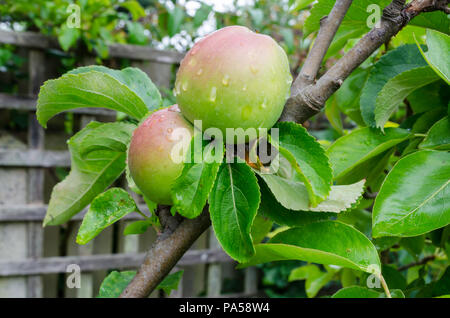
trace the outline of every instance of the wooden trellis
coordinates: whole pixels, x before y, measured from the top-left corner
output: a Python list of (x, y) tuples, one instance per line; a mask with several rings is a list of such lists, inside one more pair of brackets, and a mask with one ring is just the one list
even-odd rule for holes
[[(30, 32), (14, 32), (0, 30), (0, 44), (10, 44), (25, 52), (27, 62), (23, 71), (28, 74), (28, 79), (20, 87), (18, 96), (0, 92), (0, 114), (13, 110), (28, 112), (28, 131), (25, 143), (15, 136), (5, 133), (0, 125), (0, 179), (2, 186), (0, 190), (0, 297), (57, 297), (96, 297), (99, 282), (95, 274), (100, 271), (103, 278), (108, 270), (135, 269), (142, 261), (145, 248), (150, 244), (149, 239), (154, 233), (143, 237), (118, 235), (120, 241), (115, 243), (116, 249), (112, 248), (113, 234), (107, 231), (89, 244), (81, 247), (74, 244), (74, 237), (85, 211), (75, 216), (70, 223), (74, 226), (66, 228), (67, 246), (54, 247), (61, 241), (58, 235), (58, 227), (42, 228), (42, 222), (47, 209), (45, 192), (50, 189), (46, 178), (46, 169), (57, 167), (70, 167), (70, 157), (67, 150), (46, 149), (46, 138), (48, 134), (37, 122), (35, 114), (36, 97), (43, 82), (49, 78), (52, 61), (47, 59), (47, 51), (58, 47), (57, 41), (39, 34)], [(236, 279), (236, 275), (243, 275), (233, 269), (234, 263), (221, 249), (210, 230), (202, 236), (191, 250), (186, 253), (177, 265), (177, 269), (186, 269), (180, 289), (173, 296), (197, 296), (202, 290), (206, 296), (225, 297), (232, 295), (222, 295), (222, 281), (225, 276)], [(125, 45), (114, 44), (109, 47), (109, 57), (114, 58), (123, 58), (131, 60), (131, 65), (138, 67), (148, 74), (157, 85), (169, 87), (173, 65), (178, 65), (184, 55), (177, 52), (158, 50), (143, 46)], [(66, 273), (69, 264), (76, 264), (80, 266), (82, 287), (73, 291), (63, 286), (63, 294), (57, 294), (58, 274)], [(77, 109), (71, 112), (80, 117), (80, 128), (98, 117), (113, 116), (114, 112), (104, 109)], [(231, 296), (257, 296), (257, 272), (253, 267), (244, 271), (244, 286), (242, 292)], [(136, 215), (124, 217), (119, 226), (121, 228), (132, 220), (140, 218)], [(91, 64), (93, 57), (86, 57), (86, 64)], [(66, 255), (59, 255), (60, 250), (66, 250)], [(142, 204), (141, 208), (145, 211), (146, 207)]]

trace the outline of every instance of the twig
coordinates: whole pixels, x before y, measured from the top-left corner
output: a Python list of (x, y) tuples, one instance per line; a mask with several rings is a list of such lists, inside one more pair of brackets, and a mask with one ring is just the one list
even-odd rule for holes
[(397, 270), (399, 271), (403, 271), (415, 266), (422, 265), (424, 265), (430, 261), (434, 260), (436, 257), (436, 255), (429, 255), (420, 260), (416, 262), (413, 262), (409, 264), (407, 264), (398, 268)]
[(302, 88), (291, 96), (286, 103), (281, 119), (283, 121), (292, 121), (301, 123), (318, 113), (330, 97), (342, 84), (345, 79), (377, 49), (395, 35), (412, 19), (422, 12), (427, 12), (437, 10), (442, 10), (450, 1), (448, 0), (414, 0), (408, 5), (404, 7), (405, 0), (393, 0), (391, 4), (384, 9), (382, 18), (380, 22), (380, 26), (374, 28), (370, 31), (346, 54), (333, 65), (316, 83)]
[(329, 15), (321, 19), (319, 32), (309, 53), (304, 63), (299, 75), (296, 79), (291, 89), (291, 94), (295, 94), (299, 92), (301, 88), (311, 84), (314, 82), (326, 53), (335, 35), (337, 30), (345, 16), (353, 0), (337, 0)]
[(380, 273), (379, 277), (380, 281), (387, 297), (388, 298), (392, 298), (390, 291), (384, 278)]

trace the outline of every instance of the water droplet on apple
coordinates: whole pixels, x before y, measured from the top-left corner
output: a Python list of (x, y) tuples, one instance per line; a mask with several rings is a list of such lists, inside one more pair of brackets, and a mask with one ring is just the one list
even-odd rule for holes
[(196, 59), (192, 58), (189, 60), (189, 61), (188, 65), (191, 66), (195, 66), (197, 62)]
[(263, 102), (260, 106), (261, 109), (265, 109), (267, 106), (267, 99), (265, 98)]
[(196, 74), (199, 76), (203, 73), (203, 69), (200, 68), (197, 72)]

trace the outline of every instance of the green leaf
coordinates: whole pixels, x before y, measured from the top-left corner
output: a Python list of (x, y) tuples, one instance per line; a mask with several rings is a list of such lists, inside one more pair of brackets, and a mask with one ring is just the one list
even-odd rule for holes
[(450, 294), (450, 266), (446, 268), (446, 269), (442, 275), (439, 279), (434, 285), (432, 290), (432, 294), (434, 297), (446, 295)]
[(419, 144), (419, 148), (424, 149), (428, 148), (431, 149), (446, 150), (450, 150), (450, 120), (448, 116), (447, 116), (437, 122), (431, 127), (426, 136), (424, 140)]
[(106, 228), (119, 220), (126, 215), (133, 212), (138, 211), (138, 209), (134, 201), (127, 191), (120, 188), (112, 188), (97, 196), (92, 202), (88, 211), (84, 217), (76, 238), (76, 242), (79, 244), (86, 244), (98, 235)]
[(450, 94), (448, 91), (448, 85), (443, 81), (437, 81), (416, 90), (408, 96), (408, 100), (413, 111), (417, 115), (424, 112), (437, 108), (442, 108), (447, 107), (448, 102), (448, 98)]
[(286, 44), (287, 52), (288, 54), (292, 54), (295, 52), (296, 48), (294, 40), (294, 33), (292, 29), (290, 28), (281, 28), (279, 32), (283, 37), (284, 43)]
[(65, 24), (64, 24), (59, 31), (58, 40), (59, 43), (61, 47), (64, 51), (68, 51), (71, 47), (75, 45), (81, 34), (80, 29), (76, 28), (70, 28)]
[(255, 245), (256, 254), (246, 263), (241, 266), (241, 267), (274, 261), (285, 260), (299, 260), (323, 264), (330, 264), (359, 270), (379, 275), (381, 271), (380, 261), (376, 249), (367, 237), (352, 227), (343, 223), (332, 221), (319, 221), (321, 222), (310, 223), (299, 227), (286, 230), (274, 236), (268, 243)]
[(251, 234), (253, 241), (254, 244), (259, 243), (264, 239), (271, 230), (273, 225), (273, 221), (268, 217), (267, 217), (260, 213), (258, 213), (255, 218), (253, 222), (251, 230)]
[[(308, 7), (314, 0), (295, 0), (295, 2), (291, 10), (292, 11), (294, 12), (302, 10)], [(294, 2), (294, 1), (290, 1), (293, 2)]]
[(340, 27), (336, 33), (324, 58), (326, 60), (335, 55), (346, 45), (349, 40), (354, 39), (360, 38), (364, 34), (367, 32), (364, 28), (356, 28), (353, 26), (347, 26), (345, 27)]
[(424, 28), (436, 30), (443, 33), (449, 34), (450, 28), (450, 20), (447, 15), (447, 14), (442, 11), (436, 11), (432, 12), (423, 12), (410, 21), (410, 25), (418, 26)]
[(191, 143), (190, 151), (188, 151), (189, 158), (189, 162), (185, 163), (181, 175), (176, 179), (172, 188), (172, 196), (175, 208), (179, 214), (188, 218), (194, 218), (201, 214), (213, 185), (223, 158), (224, 150), (223, 144), (218, 144), (218, 141), (209, 142), (207, 141), (199, 141), (203, 144), (196, 146), (195, 143), (196, 137), (194, 137)]
[(80, 153), (83, 157), (90, 152), (100, 150), (108, 150), (116, 152), (126, 152), (127, 148), (136, 125), (127, 123), (116, 122), (114, 123), (106, 123), (88, 132), (80, 142)]
[(418, 235), (420, 236), (409, 237), (405, 237), (400, 240), (400, 245), (406, 249), (411, 255), (417, 259), (420, 255), (425, 245), (425, 236), (423, 235)]
[(356, 229), (363, 233), (367, 236), (370, 236), (371, 232), (371, 213), (367, 211), (362, 209), (356, 208), (357, 209), (352, 209), (343, 213), (339, 214), (336, 220), (353, 226)]
[(117, 179), (123, 172), (125, 168), (126, 153), (107, 150), (100, 150), (92, 151), (82, 157), (80, 151), (81, 142), (89, 135), (98, 129), (103, 131), (103, 125), (109, 125), (96, 122), (91, 122), (82, 130), (73, 136), (68, 142), (72, 165), (70, 174), (61, 182), (56, 185), (53, 189), (47, 211), (44, 221), (44, 225), (56, 225), (64, 223), (88, 205), (97, 195), (101, 193)]
[(99, 293), (98, 297), (103, 298), (115, 298), (119, 297), (122, 292), (128, 285), (137, 273), (134, 271), (124, 271), (120, 272), (116, 271), (112, 271), (103, 281), (100, 287)]
[(343, 185), (331, 186), (331, 190), (326, 199), (314, 207), (310, 205), (308, 198), (308, 193), (307, 188), (303, 182), (284, 178), (277, 175), (257, 172), (266, 183), (279, 203), (288, 209), (296, 211), (332, 212), (337, 213), (348, 209), (359, 199), (363, 192), (364, 180), (350, 185)]
[[(398, 289), (402, 290), (406, 289), (407, 285), (406, 279), (405, 278), (400, 271), (399, 271), (394, 267), (389, 265), (383, 264), (382, 267), (382, 274), (384, 278), (389, 289)], [(379, 291), (383, 291), (384, 290), (380, 287)]]
[(168, 31), (170, 38), (181, 31), (181, 26), (185, 17), (185, 13), (182, 7), (181, 7), (177, 5), (170, 11), (169, 10), (168, 27)]
[(259, 213), (264, 216), (269, 218), (279, 225), (285, 225), (291, 227), (301, 226), (305, 224), (310, 223), (329, 218), (335, 214), (331, 213), (300, 212), (287, 209), (280, 204), (275, 198), (269, 189), (265, 182), (259, 182), (261, 194), (261, 201), (259, 209)]
[(310, 205), (309, 201), (307, 188), (303, 182), (284, 178), (274, 174), (262, 173), (258, 171), (254, 171), (264, 180), (279, 203), (287, 209), (297, 211), (331, 212), (337, 213), (348, 209), (362, 196), (364, 185), (364, 181), (361, 181), (354, 184), (331, 186), (331, 190), (327, 198), (314, 207)]
[(303, 126), (292, 122), (283, 122), (275, 124), (275, 128), (279, 129), (279, 140), (277, 141), (279, 150), (294, 166), (305, 185), (309, 195), (311, 205), (315, 206), (321, 201), (325, 199), (331, 190), (332, 172), (328, 159), (323, 148), (306, 130)]
[[(373, 13), (367, 11), (368, 6), (372, 4), (377, 4), (383, 9), (389, 4), (391, 3), (391, 0), (382, 0), (375, 2), (371, 0), (359, 0), (351, 5), (341, 24), (341, 28), (353, 27), (355, 29), (362, 29), (366, 32), (368, 31), (367, 20), (369, 15)], [(444, 12), (428, 12), (422, 13), (410, 21), (410, 25), (412, 25), (439, 30), (439, 31), (448, 33), (450, 28), (449, 25), (449, 20)], [(334, 1), (324, 0), (318, 0), (310, 11), (310, 14), (306, 20), (304, 26), (305, 36), (320, 29), (320, 19), (325, 16), (329, 15), (334, 4)]]
[(327, 268), (327, 272), (321, 271), (318, 266), (311, 264), (294, 269), (290, 274), (288, 279), (290, 283), (291, 282), (297, 280), (306, 280), (305, 284), (305, 288), (307, 296), (311, 298), (315, 297), (320, 290), (329, 282), (333, 279), (334, 275), (337, 273), (338, 269), (331, 268)]
[(146, 14), (144, 9), (140, 4), (138, 1), (130, 0), (131, 1), (127, 1), (120, 3), (120, 6), (125, 8), (131, 13), (133, 21), (134, 20), (135, 21), (143, 17), (145, 17)]
[(371, 290), (367, 288), (359, 286), (351, 286), (349, 287), (343, 288), (341, 289), (331, 296), (331, 298), (380, 298), (381, 294), (375, 290)]
[(364, 122), (361, 116), (360, 103), (360, 97), (362, 93), (362, 89), (368, 78), (370, 69), (366, 69), (358, 68), (344, 81), (340, 89), (335, 93), (336, 99), (337, 104), (341, 111), (348, 116), (359, 125), (364, 126)]
[(197, 10), (194, 16), (194, 25), (196, 28), (200, 27), (203, 23), (208, 17), (213, 8), (213, 7), (202, 2), (200, 8), (198, 9)]
[(143, 25), (141, 23), (137, 22), (128, 21), (126, 22), (128, 34), (128, 40), (130, 44), (144, 45), (148, 43), (149, 39), (145, 33), (145, 29)]
[[(143, 101), (147, 108), (147, 111), (153, 111), (159, 109), (162, 105), (162, 97), (157, 87), (143, 71), (137, 68), (132, 67), (128, 67), (121, 70), (116, 70), (98, 65), (93, 65), (91, 66), (79, 67), (69, 72), (68, 74), (78, 74), (87, 73), (92, 71), (101, 72), (111, 76), (131, 90)], [(137, 119), (143, 118), (141, 117)]]
[[(353, 27), (355, 29), (361, 29), (366, 32), (370, 29), (367, 25), (367, 20), (370, 14), (367, 10), (368, 6), (374, 3), (372, 0), (360, 0), (350, 6), (341, 24), (342, 29), (343, 28)], [(333, 7), (334, 3), (333, 1), (325, 0), (320, 0), (315, 3), (313, 7), (310, 11), (310, 14), (306, 20), (304, 26), (304, 37), (320, 29), (320, 21), (322, 17), (329, 15)], [(390, 2), (390, 0), (381, 0), (376, 3), (382, 8), (386, 7)]]
[(327, 154), (330, 159), (331, 165), (333, 170), (334, 178), (339, 179), (344, 177), (349, 174), (353, 173), (353, 171), (357, 166), (395, 146), (408, 138), (410, 133), (406, 130), (398, 128), (387, 128), (384, 133), (366, 127), (354, 130), (349, 134), (338, 139), (327, 149)]
[(260, 193), (256, 177), (250, 168), (244, 163), (224, 164), (220, 166), (215, 183), (209, 198), (211, 219), (214, 231), (219, 242), (225, 251), (233, 258), (241, 262), (248, 260), (254, 253), (252, 238), (250, 234), (252, 224), (257, 212), (260, 201)]
[(373, 237), (388, 236), (397, 236), (406, 237), (419, 235), (444, 226), (450, 223), (450, 207), (447, 203), (450, 179), (450, 153), (430, 150), (422, 150), (409, 155), (399, 160), (390, 172), (383, 184), (375, 201), (373, 212)]
[(358, 200), (362, 195), (364, 191), (364, 186), (365, 180), (360, 181), (349, 185), (340, 185), (332, 186), (329, 194), (327, 198), (315, 207), (311, 207), (307, 210), (318, 212), (333, 212), (337, 213), (351, 208)]
[(264, 181), (270, 189), (277, 201), (283, 205), (286, 209), (300, 211), (298, 210), (304, 210), (304, 211), (309, 209), (309, 202), (307, 188), (302, 182), (281, 177), (275, 174), (271, 174), (259, 173), (260, 176)]
[(126, 235), (133, 235), (142, 234), (146, 232), (147, 230), (152, 224), (151, 220), (138, 220), (127, 225), (124, 230), (123, 234)]
[(341, 113), (336, 100), (336, 97), (333, 95), (327, 100), (324, 112), (327, 118), (331, 125), (340, 135), (344, 135), (343, 126), (341, 117)]
[(48, 80), (41, 88), (37, 104), (37, 117), (42, 126), (46, 127), (46, 123), (50, 118), (59, 113), (71, 109), (83, 107), (99, 107), (108, 108), (126, 113), (131, 116), (140, 119), (147, 113), (147, 109), (141, 99), (132, 91), (112, 77), (103, 73), (94, 71), (77, 75), (67, 74), (55, 80)]
[(185, 270), (181, 270), (169, 275), (158, 285), (157, 289), (162, 289), (169, 297), (172, 290), (177, 290), (180, 281), (183, 275), (184, 271)]
[(417, 89), (438, 80), (439, 78), (435, 72), (428, 66), (424, 66), (422, 67), (414, 68), (399, 74), (388, 81), (379, 93), (377, 98), (374, 112), (376, 124), (377, 127), (383, 130), (386, 123), (398, 107), (408, 95)]
[(416, 45), (412, 44), (408, 44), (397, 48), (384, 55), (377, 61), (372, 69), (361, 93), (360, 102), (361, 114), (366, 124), (371, 127), (375, 127), (376, 125), (374, 112), (376, 103), (376, 99), (379, 93), (387, 82), (392, 78), (404, 72), (414, 68), (425, 66), (427, 65)]
[[(121, 271), (123, 272), (112, 271), (103, 281), (100, 287), (98, 298), (118, 298), (123, 291), (128, 285), (132, 280), (137, 273), (134, 271)], [(181, 270), (165, 277), (165, 279), (157, 286), (155, 290), (162, 289), (169, 297), (172, 290), (176, 290), (184, 272), (185, 271)]]
[(431, 30), (427, 30), (427, 40), (428, 52), (423, 52), (421, 46), (417, 43), (419, 49), (423, 56), (427, 62), (436, 73), (450, 85), (450, 61), (450, 36), (446, 35), (446, 34)]

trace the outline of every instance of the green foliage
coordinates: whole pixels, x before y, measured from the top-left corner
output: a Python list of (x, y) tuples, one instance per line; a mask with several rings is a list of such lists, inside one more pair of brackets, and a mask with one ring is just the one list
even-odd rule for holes
[(294, 167), (307, 189), (309, 195), (309, 199), (313, 207), (326, 198), (331, 188), (332, 172), (323, 148), (315, 141), (313, 137), (308, 134), (305, 128), (300, 125), (293, 123), (279, 123), (274, 127), (279, 129), (279, 139), (278, 143), (280, 152), (287, 158)]
[[(112, 42), (123, 43), (133, 43), (133, 32), (121, 26), (121, 21), (135, 21), (145, 16), (144, 10), (138, 1), (132, 0), (127, 1), (111, 0), (87, 0), (83, 1), (67, 0), (57, 0), (53, 1), (43, 0), (30, 1), (24, 0), (5, 0), (0, 9), (0, 22), (7, 22), (13, 21), (18, 25), (25, 29), (38, 30), (45, 35), (57, 37), (64, 52), (74, 47), (79, 43), (83, 43), (90, 51), (94, 50), (101, 58), (106, 58), (108, 54), (107, 44)], [(67, 22), (72, 22), (75, 27), (69, 27)], [(76, 25), (77, 18), (81, 22)], [(148, 39), (143, 44), (148, 43)]]
[[(358, 286), (349, 286), (351, 287), (342, 288), (331, 297), (333, 298), (386, 298), (385, 294), (364, 287)], [(397, 289), (398, 290), (391, 290), (392, 297), (395, 298), (405, 298), (405, 297), (402, 291)]]
[(428, 48), (427, 52), (423, 52), (423, 50), (419, 44), (418, 46), (423, 56), (427, 62), (437, 74), (449, 84), (450, 84), (450, 64), (448, 61), (450, 57), (450, 36), (436, 31), (431, 30), (427, 30), (427, 36), (426, 41)]
[(375, 201), (373, 212), (373, 237), (388, 236), (416, 236), (444, 226), (450, 223), (450, 208), (446, 202), (449, 189), (450, 177), (450, 153), (430, 150), (422, 150), (409, 155), (399, 160), (387, 177)]
[[(97, 132), (103, 132), (105, 126), (113, 125), (122, 133), (130, 132), (129, 124), (103, 124), (96, 122), (91, 122), (88, 126), (72, 137), (68, 142), (72, 165), (70, 174), (53, 189), (50, 200), (46, 216), (44, 220), (44, 225), (55, 225), (64, 223), (88, 205), (96, 196), (102, 192), (109, 186), (123, 173), (125, 166), (126, 155), (125, 151), (119, 151), (106, 149), (102, 148), (93, 150), (91, 139), (95, 143)], [(82, 157), (83, 149), (86, 155)], [(87, 154), (85, 149), (90, 149)]]
[(343, 223), (332, 221), (320, 221), (289, 229), (281, 232), (274, 236), (268, 243), (255, 245), (256, 254), (249, 261), (240, 265), (240, 267), (253, 265), (272, 261), (289, 260), (301, 260), (315, 263), (336, 265), (369, 272), (379, 275), (381, 271), (381, 266), (377, 251), (368, 238), (354, 228)]
[(419, 145), (419, 148), (423, 148), (441, 150), (450, 150), (450, 121), (448, 116), (436, 122), (429, 130), (426, 137), (424, 139)]
[[(327, 153), (329, 157), (333, 171), (334, 179), (339, 180), (349, 176), (354, 180), (359, 180), (367, 176), (369, 171), (366, 167), (371, 159), (384, 152), (407, 139), (410, 133), (406, 130), (398, 128), (389, 128), (385, 129), (384, 134), (370, 128), (366, 127), (354, 130), (347, 135), (340, 138), (327, 149)], [(361, 174), (355, 175), (355, 170), (365, 164)], [(371, 164), (376, 164), (379, 160), (374, 160)]]
[(211, 219), (212, 225), (217, 238), (225, 251), (232, 257), (240, 262), (248, 260), (254, 253), (253, 241), (250, 233), (252, 224), (257, 212), (260, 201), (260, 194), (257, 180), (251, 169), (244, 163), (235, 163), (233, 164), (223, 163), (219, 169), (216, 180), (209, 198)]
[[(161, 95), (154, 83), (151, 80), (142, 70), (132, 67), (128, 67), (121, 70), (113, 70), (103, 66), (94, 65), (94, 66), (79, 67), (67, 73), (70, 74), (77, 74), (88, 73), (92, 71), (101, 72), (111, 76), (137, 95), (147, 107), (148, 111), (153, 111), (161, 107), (162, 101)], [(109, 88), (115, 90), (115, 85)], [(129, 102), (135, 103), (133, 99)]]
[(386, 123), (393, 113), (406, 97), (419, 88), (425, 86), (438, 80), (439, 78), (437, 74), (428, 66), (425, 66), (412, 69), (404, 72), (390, 79), (385, 85), (379, 93), (376, 101), (374, 113), (375, 117), (376, 126), (383, 131)]
[(318, 266), (311, 264), (299, 267), (295, 269), (290, 273), (289, 280), (291, 282), (297, 280), (305, 280), (305, 288), (307, 296), (311, 298), (316, 296), (320, 289), (330, 282), (338, 271), (338, 269), (331, 267), (327, 266), (325, 272), (321, 271)]
[[(136, 271), (121, 271), (123, 272), (112, 271), (103, 281), (100, 287), (98, 298), (115, 298), (119, 297), (122, 292), (136, 275)], [(163, 290), (166, 294), (170, 296), (171, 291), (176, 290), (178, 286), (184, 272), (183, 270), (182, 270), (169, 275), (156, 287), (156, 291), (157, 289)]]
[[(218, 142), (208, 142), (204, 141), (201, 147), (196, 147), (195, 144), (197, 137), (194, 137), (191, 144), (191, 151), (188, 151), (189, 161), (184, 165), (182, 173), (176, 180), (172, 188), (172, 196), (175, 208), (179, 214), (189, 218), (194, 218), (201, 214), (213, 186), (223, 157), (223, 144), (217, 146)], [(215, 153), (218, 148), (221, 153)], [(203, 142), (199, 140), (200, 144)], [(202, 158), (203, 153), (204, 157)]]
[(123, 233), (125, 235), (136, 235), (145, 233), (150, 226), (152, 225), (152, 221), (150, 220), (139, 220), (131, 223), (126, 226)]
[(84, 217), (76, 238), (76, 242), (79, 244), (86, 244), (98, 235), (106, 228), (119, 220), (127, 214), (138, 211), (138, 209), (132, 197), (124, 190), (120, 188), (112, 188), (97, 196), (92, 202), (88, 211)]
[[(83, 67), (75, 70), (57, 79), (47, 81), (41, 88), (37, 104), (37, 117), (40, 123), (45, 127), (48, 120), (58, 113), (76, 108), (85, 107), (98, 107), (107, 108), (125, 113), (134, 118), (141, 119), (147, 114), (148, 110), (153, 110), (160, 107), (161, 101), (159, 93), (145, 74), (137, 69), (129, 68), (119, 71), (112, 70), (105, 72), (103, 67), (97, 67), (87, 68)], [(138, 78), (137, 85), (130, 82), (137, 77)], [(145, 78), (145, 83), (141, 81)]]
[(371, 70), (366, 83), (362, 91), (360, 101), (361, 113), (365, 123), (371, 127), (375, 127), (375, 107), (378, 95), (389, 80), (402, 73), (409, 70), (427, 65), (420, 53), (415, 44), (409, 44), (397, 48), (384, 55), (376, 62)]

